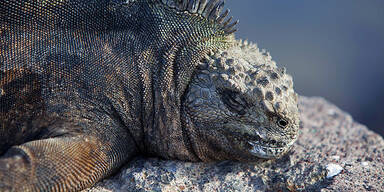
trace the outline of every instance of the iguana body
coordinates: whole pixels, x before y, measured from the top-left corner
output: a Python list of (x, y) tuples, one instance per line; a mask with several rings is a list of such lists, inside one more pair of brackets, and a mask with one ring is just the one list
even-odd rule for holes
[[(228, 159), (250, 161), (260, 157), (270, 158), (284, 154), (297, 137), (298, 121), (297, 102), (290, 77), (266, 61), (265, 65), (249, 65), (240, 70), (236, 58), (228, 59), (229, 50), (222, 56), (208, 55), (235, 45), (239, 47), (229, 34), (234, 31), (233, 25), (223, 20), (229, 12), (219, 16), (224, 3), (215, 0), (209, 1), (200, 0), (168, 1), (145, 0), (123, 1), (115, 0), (85, 1), (75, 0), (27, 1), (0, 1), (0, 157), (0, 191), (71, 191), (86, 188), (108, 175), (139, 152), (164, 158), (194, 161), (208, 161)], [(226, 63), (215, 62), (221, 58)]]

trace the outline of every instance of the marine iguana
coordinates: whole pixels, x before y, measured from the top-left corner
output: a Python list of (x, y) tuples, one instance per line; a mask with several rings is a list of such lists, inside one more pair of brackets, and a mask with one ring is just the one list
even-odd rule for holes
[[(232, 34), (235, 30), (236, 22), (231, 23), (232, 17), (228, 18), (228, 10), (222, 12), (224, 3), (220, 0), (63, 0), (6, 0), (0, 2), (0, 183), (0, 191), (74, 191), (86, 188), (112, 173), (139, 153), (170, 159), (190, 161), (209, 161), (228, 160), (251, 161), (261, 158), (273, 158), (286, 153), (297, 137), (299, 121), (297, 105), (297, 95), (294, 91), (291, 76), (286, 73), (284, 68), (278, 68), (266, 52), (263, 62), (250, 60), (247, 55), (256, 52), (257, 47), (236, 41)], [(241, 58), (235, 56), (244, 53)]]

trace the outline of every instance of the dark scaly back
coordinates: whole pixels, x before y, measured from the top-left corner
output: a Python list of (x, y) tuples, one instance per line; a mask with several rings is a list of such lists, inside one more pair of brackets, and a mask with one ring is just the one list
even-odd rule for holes
[[(112, 22), (107, 23), (107, 18), (103, 9), (97, 9), (108, 3), (104, 1), (60, 1), (9, 0), (0, 2), (0, 88), (1, 92), (0, 99), (0, 139), (0, 154), (12, 145), (18, 145), (38, 138), (44, 132), (41, 128), (51, 124), (46, 117), (47, 110), (56, 111), (47, 104), (49, 99), (59, 92), (60, 87), (67, 90), (66, 94), (74, 93), (72, 87), (79, 88), (73, 85), (74, 79), (81, 80), (79, 71), (83, 70), (86, 62), (80, 63), (78, 50), (86, 46), (92, 42), (82, 42), (83, 38), (72, 38), (75, 31), (80, 35), (89, 35), (93, 40), (91, 31), (104, 31)], [(85, 73), (84, 78), (93, 81), (92, 77)], [(91, 58), (88, 55), (82, 58)], [(95, 21), (100, 18), (100, 22)], [(90, 65), (90, 69), (95, 68)]]
[[(231, 18), (227, 19), (228, 10), (221, 14), (224, 4), (221, 0), (85, 0), (22, 0), (0, 1), (0, 59), (1, 99), (11, 97), (22, 98), (31, 93), (37, 98), (28, 103), (40, 103), (42, 111), (48, 110), (43, 102), (56, 94), (42, 91), (60, 84), (69, 94), (74, 92), (84, 98), (108, 97), (108, 102), (102, 99), (96, 100), (102, 105), (113, 105), (124, 122), (130, 122), (123, 117), (140, 114), (135, 125), (141, 125), (142, 130), (132, 128), (131, 132), (142, 151), (165, 156), (170, 158), (191, 159), (184, 149), (175, 146), (185, 146), (185, 140), (180, 127), (180, 100), (195, 69), (202, 58), (212, 51), (229, 46), (231, 42), (229, 35), (235, 31), (236, 22), (231, 23)], [(19, 83), (25, 87), (33, 87), (25, 90), (30, 92), (11, 91), (4, 89), (19, 76)], [(130, 107), (118, 107), (120, 97), (127, 99)], [(115, 90), (124, 90), (125, 95), (118, 95)], [(19, 103), (25, 104), (27, 102), (19, 99)], [(13, 92), (17, 95), (8, 95)], [(48, 62), (54, 60), (53, 64)]]
[(196, 160), (185, 136), (180, 123), (180, 100), (195, 69), (202, 58), (210, 52), (230, 45), (228, 34), (233, 32), (233, 26), (227, 22), (218, 16), (223, 4), (219, 1), (191, 0), (187, 1), (119, 0), (2, 0), (0, 4), (0, 158), (0, 190), (29, 191), (77, 191), (88, 187), (111, 173), (140, 151), (159, 155), (163, 157)]

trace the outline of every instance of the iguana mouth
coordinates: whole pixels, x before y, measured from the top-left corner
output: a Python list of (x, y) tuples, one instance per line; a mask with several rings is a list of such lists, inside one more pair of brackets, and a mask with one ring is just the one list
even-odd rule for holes
[(283, 147), (272, 147), (263, 145), (259, 142), (249, 141), (248, 142), (252, 147), (252, 149), (250, 151), (252, 154), (260, 158), (267, 158), (267, 159), (276, 157), (281, 155), (288, 151), (296, 140), (298, 138), (295, 138)]

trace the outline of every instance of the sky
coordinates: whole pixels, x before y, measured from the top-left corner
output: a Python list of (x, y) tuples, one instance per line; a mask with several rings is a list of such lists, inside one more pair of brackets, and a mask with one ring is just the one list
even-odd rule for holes
[(292, 1), (280, 0), (226, 0), (226, 7), (231, 10), (231, 15), (236, 19), (240, 20), (236, 34), (236, 38), (247, 39), (257, 44), (271, 53), (272, 57), (280, 67), (284, 66), (294, 79), (295, 89), (300, 95), (309, 96), (318, 96), (323, 97), (345, 111), (351, 114), (354, 120), (365, 125), (372, 130), (384, 136), (384, 126), (381, 122), (384, 118), (384, 0), (371, 0), (367, 1), (357, 0), (324, 0), (320, 1), (296, 0)]

